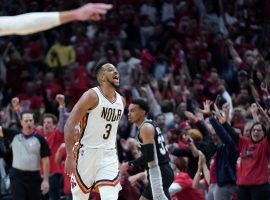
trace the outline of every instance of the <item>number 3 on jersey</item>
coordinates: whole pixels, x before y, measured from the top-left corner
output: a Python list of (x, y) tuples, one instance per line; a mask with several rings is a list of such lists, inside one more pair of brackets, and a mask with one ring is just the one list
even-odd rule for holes
[(161, 131), (160, 128), (157, 127), (156, 130), (158, 134), (158, 138), (159, 150), (161, 155), (165, 155), (167, 151), (165, 145), (164, 147), (164, 143), (165, 141)]
[(103, 139), (107, 140), (109, 137), (111, 132), (112, 126), (111, 124), (106, 124), (105, 129), (106, 129), (106, 133), (103, 134)]

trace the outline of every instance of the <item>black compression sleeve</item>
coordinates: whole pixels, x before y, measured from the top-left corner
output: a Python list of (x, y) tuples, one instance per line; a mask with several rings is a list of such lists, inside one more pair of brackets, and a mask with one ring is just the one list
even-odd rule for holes
[(154, 145), (152, 144), (144, 144), (146, 145), (142, 145), (141, 148), (142, 156), (134, 160), (128, 162), (129, 165), (132, 166), (138, 166), (145, 165), (149, 162), (153, 161), (154, 159)]

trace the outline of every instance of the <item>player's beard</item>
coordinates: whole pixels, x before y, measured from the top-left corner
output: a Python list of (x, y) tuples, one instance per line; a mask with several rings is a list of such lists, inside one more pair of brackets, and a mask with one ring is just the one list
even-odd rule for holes
[(115, 89), (116, 89), (120, 86), (118, 85), (117, 85), (113, 82), (115, 81), (110, 81), (107, 77), (107, 82)]

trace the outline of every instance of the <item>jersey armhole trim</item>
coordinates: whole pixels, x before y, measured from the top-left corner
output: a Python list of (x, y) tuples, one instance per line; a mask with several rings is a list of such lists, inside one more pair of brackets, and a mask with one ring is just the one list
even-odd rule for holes
[(93, 91), (94, 91), (98, 99), (97, 105), (93, 107), (88, 109), (88, 111), (90, 111), (96, 108), (97, 106), (98, 108), (99, 102), (99, 97), (96, 91), (92, 88), (90, 89)]

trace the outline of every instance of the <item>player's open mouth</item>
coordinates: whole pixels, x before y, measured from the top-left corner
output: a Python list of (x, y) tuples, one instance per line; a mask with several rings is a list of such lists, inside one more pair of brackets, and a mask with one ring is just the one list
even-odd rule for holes
[(119, 80), (119, 77), (118, 76), (114, 76), (113, 79), (118, 80)]

